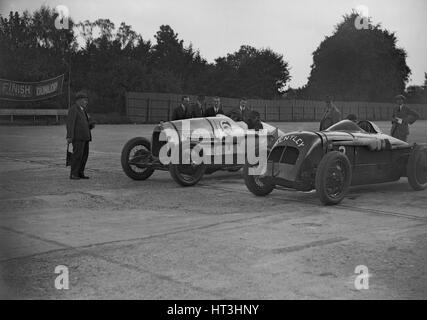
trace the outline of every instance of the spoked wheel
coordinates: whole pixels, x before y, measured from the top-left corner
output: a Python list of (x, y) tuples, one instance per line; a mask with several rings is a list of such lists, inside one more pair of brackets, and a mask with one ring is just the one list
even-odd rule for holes
[(144, 180), (148, 178), (153, 174), (154, 170), (148, 167), (148, 165), (151, 160), (151, 149), (150, 142), (146, 138), (138, 137), (132, 139), (128, 141), (122, 149), (121, 160), (122, 167), (127, 176), (135, 180)]
[(333, 151), (326, 154), (320, 162), (316, 172), (315, 185), (317, 194), (322, 203), (326, 205), (335, 205), (342, 201), (342, 200), (347, 193), (351, 182), (352, 176), (351, 165), (346, 155), (337, 151)]
[[(196, 145), (192, 145), (189, 150), (184, 151), (189, 153), (187, 155), (189, 164), (169, 164), (169, 170), (170, 174), (174, 180), (176, 182), (180, 185), (185, 187), (194, 185), (198, 183), (201, 179), (205, 173), (206, 167), (203, 163), (199, 164), (194, 163), (191, 158), (191, 151)], [(203, 150), (201, 150), (198, 156), (203, 156)]]
[(254, 195), (259, 196), (265, 196), (269, 194), (273, 191), (275, 187), (274, 185), (269, 183), (264, 179), (257, 175), (249, 175), (249, 166), (245, 164), (244, 171), (244, 177), (245, 185), (247, 186), (248, 190), (252, 192)]
[(408, 160), (407, 167), (407, 173), (408, 181), (410, 185), (414, 190), (418, 191), (426, 189), (427, 185), (427, 148), (420, 146), (415, 146)]

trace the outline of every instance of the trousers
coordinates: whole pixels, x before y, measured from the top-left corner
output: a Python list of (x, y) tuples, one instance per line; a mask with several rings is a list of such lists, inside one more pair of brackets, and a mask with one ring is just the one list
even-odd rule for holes
[(83, 176), (89, 153), (89, 141), (85, 141), (77, 140), (72, 142), (73, 148), (73, 154), (71, 164), (71, 175), (78, 176)]

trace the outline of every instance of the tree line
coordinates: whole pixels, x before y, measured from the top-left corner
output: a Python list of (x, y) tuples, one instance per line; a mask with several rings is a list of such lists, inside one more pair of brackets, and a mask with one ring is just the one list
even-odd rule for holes
[[(352, 25), (356, 13), (344, 16), (344, 20), (336, 26), (333, 35), (325, 38), (313, 54), (313, 63), (308, 83), (300, 89), (286, 88), (291, 78), (291, 68), (283, 55), (268, 48), (256, 48), (243, 44), (238, 51), (217, 58), (213, 63), (208, 63), (192, 45), (187, 45), (169, 25), (161, 25), (154, 37), (155, 41), (146, 40), (130, 26), (123, 22), (117, 27), (109, 18), (75, 23), (70, 17), (68, 29), (56, 30), (55, 25), (56, 13), (51, 7), (43, 6), (32, 13), (11, 12), (6, 16), (0, 16), (0, 78), (21, 81), (39, 81), (64, 73), (66, 77), (65, 87), (71, 85), (71, 91), (75, 92), (83, 88), (87, 90), (91, 98), (91, 107), (96, 112), (124, 112), (124, 92), (133, 91), (197, 94), (270, 99), (292, 98), (311, 99), (323, 99), (327, 95), (343, 100), (388, 101), (396, 94), (403, 92), (411, 70), (406, 64), (406, 51), (396, 47), (396, 36), (377, 25), (368, 30), (357, 30)], [(51, 104), (60, 108), (67, 105), (67, 94), (60, 97), (40, 102), (33, 102), (32, 106)], [(417, 89), (417, 99), (424, 99), (425, 85)], [(15, 104), (9, 101), (7, 105)]]

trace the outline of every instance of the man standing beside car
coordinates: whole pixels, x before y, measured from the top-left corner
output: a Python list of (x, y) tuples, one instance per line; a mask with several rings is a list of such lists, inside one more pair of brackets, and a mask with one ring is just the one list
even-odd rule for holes
[(335, 106), (330, 97), (326, 97), (326, 109), (324, 113), (320, 122), (320, 130), (318, 131), (322, 131), (327, 129), (334, 124), (340, 121), (341, 121), (341, 113), (336, 106)]
[(81, 91), (76, 94), (76, 103), (71, 106), (68, 112), (66, 124), (67, 132), (66, 139), (68, 144), (72, 144), (73, 148), (73, 152), (71, 160), (71, 168), (70, 179), (76, 180), (81, 179), (90, 179), (84, 173), (85, 168), (89, 153), (89, 142), (92, 140), (91, 131), (94, 127), (94, 122), (91, 122), (87, 113), (88, 97), (86, 93)]
[(418, 113), (410, 108), (404, 104), (405, 96), (401, 95), (397, 95), (395, 98), (397, 105), (393, 110), (392, 121), (391, 136), (406, 142), (409, 134), (409, 124), (413, 124), (420, 117)]

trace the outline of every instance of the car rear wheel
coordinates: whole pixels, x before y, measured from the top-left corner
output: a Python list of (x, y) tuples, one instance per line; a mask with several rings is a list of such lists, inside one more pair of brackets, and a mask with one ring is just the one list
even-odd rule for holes
[(121, 163), (123, 170), (127, 176), (135, 180), (145, 180), (149, 178), (153, 173), (154, 169), (149, 168), (143, 163), (148, 163), (151, 158), (151, 145), (148, 139), (141, 137), (137, 137), (128, 141), (124, 146), (122, 150), (121, 157)]
[(340, 152), (336, 151), (333, 151), (326, 154), (322, 159), (316, 171), (315, 186), (317, 194), (321, 202), (326, 205), (335, 205), (341, 202), (344, 197), (347, 193), (349, 189), (352, 177), (351, 164), (347, 156)]
[(409, 157), (407, 165), (407, 173), (408, 181), (410, 185), (414, 190), (418, 191), (426, 189), (427, 185), (427, 148), (420, 146), (415, 146), (412, 152)]
[(269, 183), (264, 179), (260, 178), (260, 176), (256, 175), (249, 175), (249, 166), (245, 164), (244, 169), (244, 178), (245, 184), (249, 191), (253, 193), (254, 195), (259, 196), (265, 196), (269, 194), (273, 191), (275, 187), (274, 185)]

